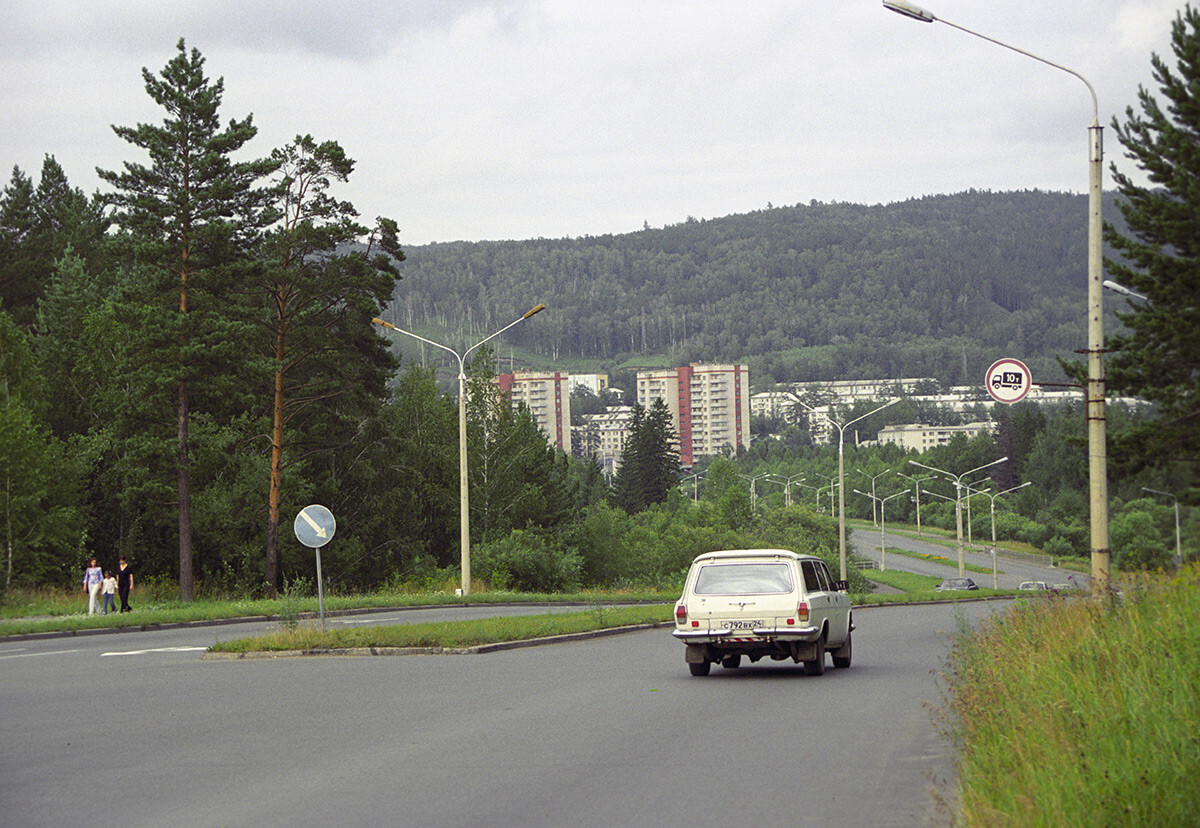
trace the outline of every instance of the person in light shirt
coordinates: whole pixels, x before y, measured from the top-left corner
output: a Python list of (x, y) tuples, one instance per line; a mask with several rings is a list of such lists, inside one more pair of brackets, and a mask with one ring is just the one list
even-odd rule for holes
[(88, 596), (88, 615), (94, 615), (99, 608), (98, 597), (104, 578), (102, 570), (99, 566), (96, 558), (92, 558), (83, 578), (83, 590)]

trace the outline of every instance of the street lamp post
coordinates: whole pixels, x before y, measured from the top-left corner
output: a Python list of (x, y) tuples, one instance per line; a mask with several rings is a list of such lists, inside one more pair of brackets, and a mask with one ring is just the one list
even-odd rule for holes
[(990, 501), (991, 523), (991, 535), (992, 545), (991, 549), (993, 578), (993, 588), (998, 590), (998, 577), (996, 556), (997, 554), (997, 544), (995, 520), (995, 499), (1007, 493), (1032, 485), (1030, 480), (1017, 486), (992, 494), (987, 495)]
[(932, 479), (936, 476), (929, 475), (918, 477), (905, 474), (901, 472), (897, 472), (898, 475), (913, 481), (915, 488), (916, 518), (917, 534), (921, 536), (920, 496), (921, 490), (920, 485), (922, 481)]
[(682, 483), (686, 483), (689, 479), (693, 481), (693, 499), (694, 503), (698, 503), (698, 485), (699, 479), (705, 475), (705, 472), (699, 472), (683, 478)]
[[(966, 521), (967, 545), (973, 546), (973, 521), (971, 511), (971, 498), (978, 495), (987, 495), (990, 490), (986, 489), (974, 489), (968, 485), (964, 485), (967, 494), (964, 500), (966, 507)], [(990, 478), (985, 478), (978, 483), (982, 483), (986, 481)]]
[(940, 22), (1070, 74), (1083, 82), (1091, 96), (1093, 115), (1089, 130), (1088, 284), (1087, 299), (1088, 335), (1087, 349), (1088, 365), (1086, 396), (1088, 430), (1091, 556), (1091, 583), (1094, 596), (1106, 593), (1109, 585), (1111, 553), (1109, 542), (1108, 507), (1103, 315), (1102, 206), (1102, 130), (1098, 118), (1098, 100), (1092, 84), (1078, 72), (1021, 49), (937, 17), (930, 12), (905, 0), (883, 0), (884, 8), (924, 23)]
[(761, 473), (754, 476), (743, 475), (739, 474), (742, 479), (747, 480), (750, 484), (750, 488), (751, 508), (754, 509), (756, 504), (756, 482), (757, 480), (766, 478), (772, 476), (768, 473)]
[(967, 471), (957, 475), (945, 470), (923, 464), (913, 460), (909, 460), (910, 464), (944, 475), (954, 483), (956, 496), (955, 501), (959, 577), (965, 577), (965, 564), (963, 543), (962, 490), (965, 486), (962, 482), (964, 478), (973, 473), (1008, 460), (1007, 456)]
[(791, 486), (794, 484), (803, 485), (802, 481), (806, 479), (804, 475), (799, 474), (786, 477), (780, 475), (772, 474), (768, 476), (777, 482), (783, 483), (785, 494), (785, 507), (792, 507)]
[(1176, 563), (1182, 563), (1181, 535), (1180, 514), (1179, 502), (1175, 495), (1168, 492), (1153, 489), (1146, 487), (1142, 487), (1142, 491), (1144, 491), (1169, 497), (1174, 501), (1175, 530), (1176, 536)]
[(900, 398), (893, 398), (884, 404), (867, 413), (844, 424), (839, 424), (826, 414), (817, 411), (805, 403), (797, 401), (813, 414), (821, 416), (838, 429), (839, 436), (838, 445), (838, 503), (840, 580), (847, 580), (847, 569), (844, 482), (844, 434), (846, 428), (900, 401)]
[(805, 488), (810, 488), (814, 489), (815, 495), (815, 503), (814, 505), (815, 511), (820, 512), (819, 497), (821, 489), (806, 483), (802, 479), (795, 484)]
[(880, 571), (886, 571), (886, 547), (885, 534), (886, 530), (885, 513), (885, 506), (886, 502), (896, 497), (906, 494), (906, 490), (896, 493), (884, 498), (877, 497), (875, 494), (868, 494), (859, 490), (855, 489), (854, 492), (865, 496), (871, 498), (873, 502), (878, 501), (880, 510), (881, 546), (881, 556)]
[(372, 318), (373, 324), (407, 335), (425, 343), (449, 352), (455, 356), (459, 365), (459, 465), (460, 487), (460, 538), (461, 560), (461, 593), (465, 596), (470, 594), (471, 575), (470, 570), (470, 537), (468, 469), (465, 360), (472, 351), (521, 322), (544, 309), (544, 304), (538, 304), (514, 321), (473, 345), (461, 354), (451, 348), (396, 326), (379, 318)]
[(890, 469), (873, 476), (862, 470), (856, 468), (856, 472), (870, 478), (871, 480), (871, 493), (873, 509), (873, 526), (877, 523), (875, 516), (875, 506), (877, 499), (875, 496), (877, 479), (891, 472)]

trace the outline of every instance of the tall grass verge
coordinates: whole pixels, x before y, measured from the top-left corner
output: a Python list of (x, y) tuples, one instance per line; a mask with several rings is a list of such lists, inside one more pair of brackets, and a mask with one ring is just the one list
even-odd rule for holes
[(1174, 578), (1146, 576), (1127, 586), (1124, 600), (1111, 603), (1084, 599), (1038, 598), (1020, 602), (1010, 611), (958, 636), (946, 673), (955, 734), (960, 744), (960, 808), (964, 824), (972, 826), (1200, 826), (1200, 798), (1194, 776), (1200, 765), (1200, 569), (1193, 565)]

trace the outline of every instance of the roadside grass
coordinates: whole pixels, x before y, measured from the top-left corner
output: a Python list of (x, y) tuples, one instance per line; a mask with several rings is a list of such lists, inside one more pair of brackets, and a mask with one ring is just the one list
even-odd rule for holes
[(1131, 576), (1123, 585), (1125, 598), (1111, 603), (1044, 596), (1018, 601), (1014, 608), (973, 630), (961, 629), (945, 673), (952, 733), (960, 747), (959, 798), (963, 824), (974, 826), (1200, 825), (1200, 798), (1193, 780), (1200, 761), (1200, 571), (1195, 564), (1175, 576)]
[[(202, 598), (189, 603), (179, 602), (175, 587), (173, 598), (165, 585), (160, 595), (148, 590), (136, 590), (131, 598), (132, 612), (88, 616), (82, 592), (46, 589), (28, 590), (12, 589), (0, 606), (0, 636), (150, 626), (236, 618), (281, 619), (289, 623), (319, 611), (319, 598), (281, 591), (277, 599), (250, 599)], [(349, 610), (454, 605), (513, 603), (542, 604), (660, 603), (675, 600), (677, 592), (646, 590), (615, 590), (569, 594), (539, 594), (500, 592), (480, 592), (464, 597), (444, 592), (411, 593), (386, 591), (361, 595), (334, 595), (325, 597), (325, 612)]]
[(444, 622), (361, 627), (323, 631), (311, 621), (262, 636), (217, 643), (210, 649), (214, 652), (243, 653), (247, 652), (314, 651), (361, 648), (463, 648), (495, 643), (523, 640), (642, 624), (662, 625), (671, 623), (673, 604), (655, 604), (633, 607), (596, 607), (572, 613), (548, 612), (542, 614)]

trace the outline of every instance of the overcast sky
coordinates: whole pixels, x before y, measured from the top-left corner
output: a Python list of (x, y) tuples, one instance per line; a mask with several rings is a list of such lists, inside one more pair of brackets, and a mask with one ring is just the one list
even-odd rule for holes
[[(203, 53), (210, 78), (224, 77), (223, 122), (252, 113), (260, 134), (248, 146), (257, 157), (303, 133), (339, 141), (358, 166), (350, 183), (338, 192), (368, 219), (381, 214), (398, 219), (403, 245), (455, 240), (552, 238), (619, 233), (812, 200), (881, 203), (969, 189), (1086, 191), (1091, 98), (1078, 78), (940, 23), (925, 24), (886, 11), (878, 0), (176, 0), (0, 0), (0, 163), (5, 185), (14, 164), (36, 179), (45, 154), (55, 155), (72, 183), (90, 193), (101, 186), (94, 170), (147, 159), (110, 129), (164, 118), (145, 92), (140, 69), (158, 72), (173, 56), (180, 36)], [(1135, 102), (1139, 84), (1158, 94), (1149, 63), (1153, 51), (1174, 67), (1169, 28), (1182, 4), (1174, 0), (927, 0), (926, 8), (943, 18), (1082, 73), (1097, 88), (1107, 163), (1133, 173), (1109, 124)]]

